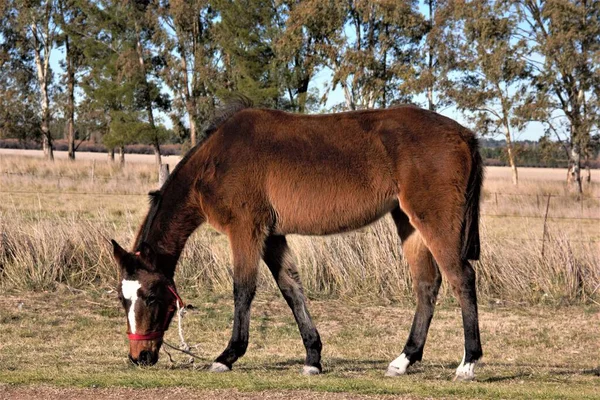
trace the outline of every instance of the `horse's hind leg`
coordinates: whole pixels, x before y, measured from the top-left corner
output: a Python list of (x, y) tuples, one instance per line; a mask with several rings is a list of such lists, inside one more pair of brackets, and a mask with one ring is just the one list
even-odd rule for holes
[(416, 362), (421, 360), (430, 324), (434, 311), (437, 296), (441, 282), (441, 276), (433, 258), (422, 237), (410, 224), (407, 216), (399, 209), (392, 210), (392, 215), (402, 242), (403, 254), (409, 265), (413, 283), (413, 289), (417, 298), (417, 306), (409, 336), (401, 355), (391, 362), (385, 376), (396, 376), (404, 374), (409, 366)]
[(266, 240), (263, 258), (273, 275), (282, 294), (292, 311), (298, 325), (300, 332), (307, 354), (305, 364), (302, 372), (306, 375), (311, 375), (320, 373), (322, 369), (320, 362), (322, 345), (319, 334), (314, 325), (306, 306), (306, 300), (297, 270), (292, 260), (286, 240), (284, 236), (271, 236)]
[[(482, 357), (478, 318), (475, 272), (469, 262), (461, 258), (461, 246), (462, 242), (461, 233), (462, 216), (464, 208), (460, 196), (456, 196), (454, 202), (451, 196), (432, 198), (427, 202), (419, 201), (413, 201), (400, 195), (400, 204), (402, 208), (410, 218), (411, 224), (419, 231), (442, 273), (452, 287), (453, 291), (461, 306), (464, 334), (464, 354), (463, 359), (456, 372), (456, 378), (460, 380), (470, 380), (474, 378), (475, 363)], [(426, 198), (415, 196), (414, 198)]]

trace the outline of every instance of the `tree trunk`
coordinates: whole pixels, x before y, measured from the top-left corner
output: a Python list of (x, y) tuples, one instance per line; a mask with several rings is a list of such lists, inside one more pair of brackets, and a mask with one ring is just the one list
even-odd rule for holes
[(114, 163), (115, 159), (115, 150), (114, 148), (110, 148), (108, 152), (108, 159), (109, 163)]
[[(125, 162), (125, 150), (124, 146), (120, 146), (119, 149), (119, 166), (122, 168), (124, 166)], [(114, 151), (113, 153), (113, 158), (114, 156)]]
[[(45, 158), (50, 161), (54, 160), (51, 134), (49, 129), (50, 117), (48, 89), (48, 77), (50, 52), (53, 40), (48, 33), (48, 25), (46, 25), (45, 39), (46, 43), (41, 43), (37, 26), (34, 22), (30, 26), (34, 39), (34, 54), (38, 83), (40, 87), (41, 95), (41, 110), (42, 114), (41, 129), (43, 137), (43, 149)], [(40, 45), (44, 47), (44, 57), (42, 58)]]
[(590, 153), (586, 152), (585, 161), (585, 167), (587, 175), (585, 180), (587, 184), (590, 184), (591, 182), (591, 169), (589, 163), (589, 154)]
[(155, 141), (153, 145), (155, 156), (155, 161), (157, 165), (158, 166), (159, 166), (163, 163), (161, 162), (160, 143), (159, 145), (158, 141)]
[(574, 144), (572, 147), (570, 157), (571, 155), (571, 163), (572, 167), (571, 174), (571, 181), (574, 186), (578, 194), (582, 194), (583, 192), (582, 188), (581, 171), (581, 156), (580, 152), (581, 150), (579, 144)]
[[(428, 49), (428, 71), (431, 76), (433, 76), (433, 47), (430, 41), (428, 40), (429, 44)], [(431, 85), (427, 87), (427, 91), (428, 109), (435, 112), (435, 105), (433, 99), (433, 88)], [(430, 26), (433, 27), (434, 11), (434, 0), (428, 0), (429, 16)], [(516, 174), (516, 166), (513, 173)], [(429, 37), (426, 38), (429, 39)]]
[[(41, 127), (43, 143), (43, 148), (44, 156), (47, 160), (54, 161), (53, 148), (52, 138), (49, 126), (50, 112), (49, 112), (47, 95), (43, 94), (44, 99), (42, 101), (42, 118)], [(43, 92), (45, 93), (45, 89)]]
[(75, 146), (74, 109), (74, 99), (75, 77), (73, 61), (73, 56), (70, 50), (69, 38), (67, 35), (65, 41), (67, 72), (68, 99), (67, 110), (68, 125), (67, 128), (68, 154), (68, 158), (71, 160), (75, 160)]
[[(143, 49), (140, 36), (139, 29), (136, 22), (136, 48), (138, 55), (138, 60), (143, 78), (142, 82), (144, 86), (145, 94), (146, 109), (148, 117), (148, 122), (154, 134), (156, 134), (156, 128), (154, 118), (153, 116), (152, 101), (149, 96), (149, 87), (143, 54)], [(161, 160), (160, 147), (156, 139), (154, 145), (155, 155), (155, 159), (158, 167), (161, 165)]]
[(507, 153), (509, 164), (511, 168), (512, 174), (512, 181), (514, 185), (518, 185), (518, 173), (516, 164), (515, 159), (514, 150), (512, 142), (510, 130), (509, 126), (505, 123), (505, 136), (507, 147)]
[(307, 99), (308, 89), (310, 78), (308, 77), (304, 77), (299, 83), (297, 90), (298, 90), (297, 99), (298, 106), (298, 110), (301, 114), (306, 112), (306, 103)]
[(195, 146), (197, 142), (197, 137), (196, 114), (196, 106), (195, 99), (190, 98), (186, 102), (186, 107), (188, 115), (188, 119), (190, 128), (190, 135), (191, 147)]

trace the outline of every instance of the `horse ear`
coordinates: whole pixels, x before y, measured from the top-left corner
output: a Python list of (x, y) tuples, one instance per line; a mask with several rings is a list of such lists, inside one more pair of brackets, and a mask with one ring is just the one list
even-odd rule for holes
[(150, 265), (154, 267), (156, 264), (156, 254), (155, 252), (150, 245), (146, 242), (142, 242), (140, 246), (140, 255), (143, 259), (145, 261)]
[(119, 264), (119, 265), (123, 265), (123, 262), (128, 254), (126, 250), (121, 247), (114, 239), (110, 239), (113, 246), (113, 253), (114, 257)]

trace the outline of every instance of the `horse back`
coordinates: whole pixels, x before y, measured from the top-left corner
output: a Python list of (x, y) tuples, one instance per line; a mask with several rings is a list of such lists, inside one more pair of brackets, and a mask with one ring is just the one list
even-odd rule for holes
[(250, 109), (241, 111), (223, 125), (211, 138), (207, 150), (211, 173), (201, 179), (209, 196), (204, 200), (208, 208), (214, 207), (212, 220), (219, 219), (219, 224), (223, 225), (252, 216), (254, 224), (267, 224), (272, 231), (282, 234), (295, 233), (320, 235), (356, 229), (374, 221), (398, 206), (398, 195), (405, 181), (414, 182), (421, 179), (426, 186), (432, 171), (444, 171), (449, 161), (456, 165), (456, 157), (461, 158), (462, 144), (468, 131), (449, 119), (415, 107), (399, 107), (390, 109), (307, 116), (272, 110)]

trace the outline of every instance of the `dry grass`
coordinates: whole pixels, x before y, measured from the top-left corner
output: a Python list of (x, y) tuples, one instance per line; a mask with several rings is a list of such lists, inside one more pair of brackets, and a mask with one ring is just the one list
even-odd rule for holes
[[(467, 384), (453, 383), (451, 379), (462, 354), (462, 327), (457, 307), (438, 307), (430, 332), (423, 362), (415, 365), (407, 376), (396, 379), (387, 379), (382, 376), (388, 363), (400, 353), (408, 332), (413, 312), (413, 307), (376, 306), (344, 301), (314, 301), (309, 305), (324, 342), (323, 359), (325, 375), (312, 378), (298, 376), (305, 355), (297, 328), (290, 311), (281, 297), (261, 293), (254, 303), (248, 353), (235, 366), (233, 372), (223, 375), (210, 374), (204, 370), (225, 345), (231, 329), (232, 303), (230, 297), (185, 297), (196, 308), (185, 317), (186, 337), (190, 344), (200, 344), (196, 351), (201, 358), (193, 367), (187, 364), (187, 357), (174, 353), (175, 364), (170, 366), (164, 353), (156, 367), (142, 369), (128, 364), (124, 316), (114, 293), (102, 291), (73, 294), (64, 287), (54, 293), (26, 294), (0, 297), (0, 381), (7, 384), (50, 385), (61, 388), (110, 388), (114, 387), (151, 388), (193, 388), (204, 391), (235, 388), (240, 391), (301, 390), (371, 394), (387, 394), (412, 398), (436, 397), (451, 398), (592, 399), (600, 396), (597, 390), (600, 353), (597, 331), (600, 315), (597, 307), (505, 307), (494, 305), (482, 305), (480, 317), (485, 356), (478, 368), (477, 382)], [(177, 342), (176, 330), (167, 331), (166, 341)], [(345, 395), (331, 398), (355, 398)]]
[[(124, 315), (113, 293), (117, 277), (108, 238), (130, 243), (148, 207), (145, 193), (154, 188), (158, 173), (152, 165), (128, 163), (123, 170), (96, 160), (92, 182), (92, 161), (46, 163), (40, 159), (0, 156), (0, 306), (0, 398), (55, 397), (80, 398), (125, 398), (151, 396), (254, 398), (355, 399), (359, 394), (398, 398), (445, 398), (598, 399), (600, 344), (597, 333), (600, 320), (600, 250), (598, 222), (580, 218), (600, 218), (600, 190), (596, 182), (587, 188), (583, 206), (556, 179), (524, 179), (517, 189), (497, 170), (487, 174), (482, 212), (482, 259), (477, 263), (481, 329), (485, 355), (475, 384), (456, 384), (450, 381), (462, 353), (461, 314), (445, 286), (432, 326), (423, 363), (417, 364), (410, 374), (395, 380), (381, 377), (388, 362), (400, 354), (414, 313), (408, 268), (403, 262), (398, 239), (389, 217), (356, 233), (320, 238), (291, 236), (291, 241), (308, 294), (313, 299), (309, 307), (324, 340), (324, 376), (301, 379), (298, 375), (304, 353), (295, 322), (265, 269), (261, 268), (261, 289), (254, 305), (249, 352), (228, 375), (209, 374), (203, 370), (225, 345), (229, 336), (232, 315), (230, 254), (226, 237), (205, 226), (195, 233), (184, 253), (175, 278), (185, 299), (196, 307), (185, 320), (187, 342), (200, 344), (197, 350), (202, 359), (194, 368), (184, 363), (185, 358), (175, 354), (176, 365), (169, 365), (164, 357), (154, 368), (142, 369), (128, 365)], [(546, 236), (543, 243), (545, 200), (548, 193), (563, 196), (551, 198)], [(176, 330), (167, 331), (167, 339), (176, 343)]]
[[(0, 288), (20, 290), (53, 290), (62, 285), (78, 289), (115, 287), (116, 274), (107, 239), (113, 237), (124, 243), (130, 243), (147, 209), (146, 193), (155, 187), (157, 172), (151, 164), (128, 164), (122, 170), (107, 163), (82, 161), (49, 163), (33, 158), (1, 156), (0, 164)], [(518, 188), (513, 187), (507, 178), (497, 176), (499, 171), (492, 171), (485, 183), (482, 230), (483, 254), (477, 265), (480, 298), (490, 302), (570, 304), (600, 302), (600, 250), (598, 222), (587, 218), (600, 218), (600, 190), (596, 182), (587, 188), (584, 202), (577, 202), (574, 195), (565, 192), (563, 183), (553, 180), (523, 180)], [(327, 237), (291, 237), (291, 242), (307, 292), (314, 298), (337, 298), (373, 300), (380, 302), (412, 300), (408, 270), (403, 263), (398, 239), (389, 217), (372, 226), (350, 234)], [(189, 243), (178, 268), (178, 283), (197, 292), (229, 293), (231, 289), (230, 254), (226, 238), (208, 227), (201, 227)], [(560, 196), (551, 198), (545, 237), (543, 217), (548, 193)], [(274, 291), (272, 280), (262, 267), (262, 285)], [(451, 298), (444, 288), (441, 298)]]

